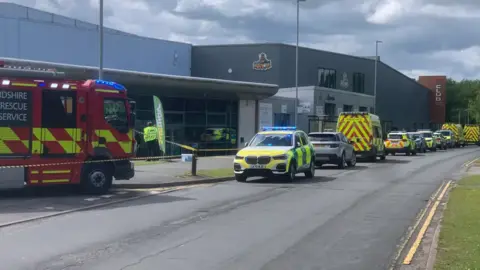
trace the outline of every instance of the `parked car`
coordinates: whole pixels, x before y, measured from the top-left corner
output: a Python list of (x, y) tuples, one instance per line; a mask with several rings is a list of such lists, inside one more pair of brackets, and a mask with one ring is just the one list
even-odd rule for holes
[(437, 144), (437, 148), (441, 150), (447, 150), (448, 148), (447, 141), (445, 137), (442, 133), (438, 132), (434, 132), (433, 135), (433, 136), (435, 139)]
[(427, 149), (425, 139), (422, 134), (423, 133), (413, 132), (408, 132), (408, 135), (414, 140), (416, 144), (416, 148), (418, 153), (426, 153)]
[(342, 169), (347, 166), (352, 167), (356, 165), (356, 156), (352, 142), (349, 142), (343, 134), (339, 132), (313, 132), (308, 134), (310, 140), (314, 148), (315, 154), (315, 166), (321, 166), (325, 164), (334, 164)]

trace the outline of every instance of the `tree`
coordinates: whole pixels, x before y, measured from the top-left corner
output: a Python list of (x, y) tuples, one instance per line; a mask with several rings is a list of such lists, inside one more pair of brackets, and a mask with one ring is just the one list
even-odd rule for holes
[(460, 122), (463, 124), (467, 123), (467, 115), (469, 119), (469, 123), (480, 123), (480, 80), (468, 80), (456, 81), (450, 78), (447, 81), (447, 87), (446, 118), (447, 122), (458, 122), (460, 117)]

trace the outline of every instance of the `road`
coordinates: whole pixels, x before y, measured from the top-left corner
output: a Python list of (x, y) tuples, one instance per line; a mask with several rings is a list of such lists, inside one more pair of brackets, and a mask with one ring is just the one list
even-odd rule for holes
[(400, 240), (434, 191), (467, 161), (478, 157), (480, 148), (472, 147), (411, 157), (399, 156), (389, 156), (385, 162), (369, 163), (359, 163), (355, 169), (346, 170), (326, 169), (317, 170), (318, 177), (312, 180), (301, 178), (293, 183), (257, 181), (245, 183), (230, 182), (181, 190), (166, 194), (160, 194), (96, 209), (68, 214), (41, 221), (6, 227), (0, 230), (0, 259), (3, 269), (74, 269), (103, 270), (118, 269), (219, 270), (234, 269), (245, 270), (320, 269), (337, 270), (386, 269), (395, 253)]

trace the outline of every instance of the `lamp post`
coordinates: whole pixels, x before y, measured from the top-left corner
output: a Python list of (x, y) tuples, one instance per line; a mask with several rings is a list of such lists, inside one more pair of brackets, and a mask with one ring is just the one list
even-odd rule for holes
[(376, 108), (376, 102), (377, 84), (377, 79), (378, 61), (378, 45), (383, 42), (379, 40), (376, 40), (375, 45), (375, 63), (374, 80), (374, 111), (375, 115), (377, 113)]
[(103, 29), (104, 31), (103, 22), (104, 13), (103, 10), (103, 0), (99, 0), (99, 64), (98, 77), (99, 79), (103, 79), (103, 42), (104, 36)]
[(296, 26), (296, 53), (295, 62), (296, 60), (295, 69), (295, 87), (296, 91), (295, 106), (295, 126), (299, 125), (298, 124), (298, 80), (299, 52), (299, 27), (300, 7), (300, 2), (304, 2), (307, 0), (295, 0), (297, 1), (297, 5)]

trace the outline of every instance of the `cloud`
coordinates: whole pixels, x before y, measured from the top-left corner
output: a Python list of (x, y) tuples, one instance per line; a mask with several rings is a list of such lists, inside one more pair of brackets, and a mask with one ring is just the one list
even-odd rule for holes
[[(379, 48), (382, 61), (410, 76), (417, 76), (421, 74), (444, 74), (458, 79), (479, 77), (480, 36), (477, 30), (480, 20), (480, 1), (474, 0), (309, 0), (300, 3), (300, 41), (303, 46), (362, 56), (373, 56), (375, 52), (375, 39), (384, 41)], [(150, 37), (200, 44), (212, 44), (269, 42), (296, 43), (296, 0), (107, 0), (105, 4), (105, 26)], [(12, 2), (96, 23), (98, 19), (98, 0), (0, 0), (0, 2)]]

